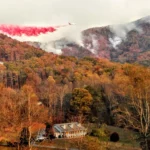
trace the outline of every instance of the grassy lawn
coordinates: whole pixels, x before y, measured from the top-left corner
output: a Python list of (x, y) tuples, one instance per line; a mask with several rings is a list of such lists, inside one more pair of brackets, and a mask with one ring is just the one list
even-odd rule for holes
[(82, 138), (74, 139), (56, 139), (51, 142), (48, 141), (48, 140), (41, 143), (40, 145), (49, 146), (53, 146), (59, 148), (76, 148), (82, 150), (120, 150), (118, 149), (123, 150), (142, 150), (138, 147), (135, 147), (130, 145), (119, 142), (118, 143), (108, 142), (100, 141), (96, 138), (94, 137), (90, 137), (86, 136), (85, 138), (81, 139)]
[(127, 144), (134, 147), (139, 147), (139, 144), (136, 140), (138, 136), (138, 134), (137, 133), (130, 130), (125, 129), (111, 126), (106, 126), (106, 128), (109, 132), (110, 130), (110, 133), (117, 132), (118, 133), (120, 138), (119, 142), (125, 144)]
[[(58, 147), (59, 148), (77, 148), (83, 150), (120, 150), (141, 150), (139, 144), (136, 140), (137, 136), (137, 133), (134, 132), (129, 130), (116, 127), (110, 126), (105, 126), (106, 130), (111, 134), (111, 133), (116, 132), (118, 133), (120, 138), (119, 142), (114, 143), (109, 141), (109, 137), (108, 136), (107, 140), (102, 140), (103, 138), (98, 139), (97, 137), (87, 136), (86, 136), (82, 138), (62, 139), (56, 139), (52, 141), (46, 140), (39, 144), (41, 145)], [(88, 126), (90, 131), (96, 127), (93, 125), (89, 126)]]

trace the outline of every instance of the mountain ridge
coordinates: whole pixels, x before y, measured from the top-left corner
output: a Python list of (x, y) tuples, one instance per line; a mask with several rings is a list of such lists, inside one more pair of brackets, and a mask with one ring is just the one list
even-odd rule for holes
[(59, 40), (53, 41), (51, 41), (51, 43), (45, 43), (45, 46), (42, 47), (43, 44), (34, 42), (28, 43), (29, 44), (36, 47), (44, 49), (46, 46), (47, 45), (53, 43), (52, 46), (55, 50), (60, 49), (62, 55), (69, 56), (74, 56), (80, 58), (88, 56), (93, 57), (104, 58), (108, 59), (112, 61), (124, 63), (126, 62), (133, 63), (138, 63), (143, 64), (149, 66), (150, 64), (150, 15), (145, 17), (137, 20), (126, 24), (110, 26), (102, 27), (95, 27), (87, 29), (83, 31), (82, 32), (82, 45), (77, 44), (77, 43), (65, 38)]

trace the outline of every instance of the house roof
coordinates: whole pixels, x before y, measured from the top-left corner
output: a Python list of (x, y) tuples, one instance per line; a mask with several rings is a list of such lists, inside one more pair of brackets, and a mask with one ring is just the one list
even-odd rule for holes
[(87, 129), (80, 124), (81, 123), (75, 122), (71, 122), (73, 123), (68, 123), (58, 124), (54, 124), (54, 127), (53, 125), (55, 132), (61, 132), (74, 131), (85, 130)]

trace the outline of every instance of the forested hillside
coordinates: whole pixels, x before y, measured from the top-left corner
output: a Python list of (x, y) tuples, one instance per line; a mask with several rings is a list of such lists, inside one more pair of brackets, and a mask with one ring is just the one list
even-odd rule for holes
[[(0, 103), (1, 101), (0, 110), (0, 120), (1, 124), (0, 128), (0, 132), (3, 133), (7, 130), (16, 132), (18, 137), (23, 128), (31, 128), (34, 123), (51, 123), (49, 124), (75, 121), (79, 121), (83, 123), (87, 123), (106, 124), (120, 127), (124, 127), (138, 131), (141, 135), (145, 137), (149, 134), (150, 122), (149, 123), (150, 115), (149, 111), (150, 103), (150, 69), (146, 67), (134, 64), (127, 64), (113, 63), (106, 59), (85, 57), (80, 59), (74, 57), (60, 56), (50, 53), (44, 52), (41, 50), (26, 45), (26, 44), (15, 41), (5, 36), (1, 35), (1, 38), (6, 39), (6, 48), (4, 52), (8, 54), (14, 51), (18, 59), (12, 56), (7, 59), (2, 57), (5, 60), (3, 64), (0, 64)], [(12, 47), (12, 43), (16, 43), (16, 46)], [(0, 53), (3, 54), (3, 49), (0, 49)], [(29, 53), (29, 57), (25, 56)], [(11, 44), (12, 50), (10, 47)]]
[(101, 27), (93, 28), (86, 30), (83, 32), (84, 40), (85, 47), (90, 50), (94, 50), (95, 56), (102, 58), (106, 58), (110, 60), (119, 62), (124, 63), (126, 62), (131, 63), (137, 62), (138, 63), (149, 66), (150, 54), (149, 56), (150, 50), (150, 24), (146, 18), (141, 18), (143, 19), (137, 20), (137, 21), (122, 25), (114, 26)]
[(32, 46), (30, 46), (24, 42), (20, 42), (9, 37), (5, 35), (1, 34), (0, 35), (0, 61), (16, 61), (24, 59), (28, 59), (34, 56), (37, 57), (39, 57), (43, 55), (44, 53), (44, 51), (36, 48)]

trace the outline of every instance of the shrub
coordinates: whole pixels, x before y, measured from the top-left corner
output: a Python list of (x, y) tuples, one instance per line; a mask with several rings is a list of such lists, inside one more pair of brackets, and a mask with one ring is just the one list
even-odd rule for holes
[(119, 134), (115, 132), (111, 134), (110, 137), (110, 141), (115, 142), (119, 141)]
[(101, 128), (97, 128), (92, 130), (91, 135), (92, 136), (98, 137), (99, 139), (104, 141), (108, 141), (109, 137), (109, 131), (106, 130), (105, 125), (102, 125)]

